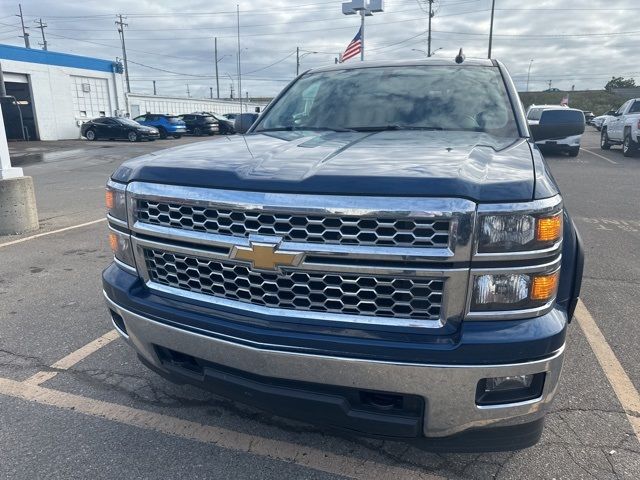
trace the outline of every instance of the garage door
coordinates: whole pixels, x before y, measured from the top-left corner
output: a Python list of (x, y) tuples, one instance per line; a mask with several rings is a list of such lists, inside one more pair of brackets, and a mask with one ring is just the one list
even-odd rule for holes
[(76, 118), (93, 118), (103, 116), (110, 116), (112, 111), (108, 83), (107, 79), (95, 78), (90, 77), (72, 76), (73, 97), (75, 114)]

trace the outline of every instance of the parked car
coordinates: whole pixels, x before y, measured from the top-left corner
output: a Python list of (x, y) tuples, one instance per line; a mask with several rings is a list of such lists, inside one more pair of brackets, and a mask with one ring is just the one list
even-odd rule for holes
[[(569, 137), (553, 136), (540, 141), (536, 141), (536, 145), (543, 149), (559, 151), (565, 152), (574, 157), (578, 156), (579, 152), (582, 135), (573, 135)], [(529, 126), (537, 125), (545, 112), (559, 110), (570, 110), (579, 113), (584, 120), (584, 115), (581, 110), (571, 109), (565, 106), (553, 105), (531, 105), (527, 111), (527, 119)]]
[(622, 145), (623, 154), (628, 157), (632, 156), (638, 149), (640, 142), (640, 98), (629, 100), (622, 105), (603, 126), (601, 133), (601, 148), (606, 151), (613, 145)]
[(583, 263), (581, 242), (557, 186), (534, 141), (580, 135), (585, 129), (583, 113), (572, 109), (544, 111), (536, 125), (528, 126), (514, 85), (502, 63), (495, 60), (464, 60), (461, 54), (456, 60), (426, 59), (419, 61), (340, 64), (302, 73), (263, 113), (244, 136), (233, 136), (221, 145), (199, 142), (125, 162), (112, 174), (108, 184), (110, 239), (116, 261), (103, 272), (103, 288), (113, 325), (146, 365), (169, 380), (196, 385), (258, 408), (356, 434), (420, 440), (421, 447), (486, 450), (523, 448), (537, 442), (559, 384), (567, 331), (580, 293)]
[(81, 124), (81, 135), (91, 141), (101, 139), (127, 139), (132, 142), (143, 140), (148, 140), (152, 141), (159, 138), (159, 131), (153, 127), (144, 126), (133, 120), (121, 117), (100, 117)]
[(227, 113), (222, 115), (229, 120), (235, 120), (235, 119), (238, 114), (234, 113)]
[(213, 113), (211, 115), (218, 121), (220, 134), (227, 135), (234, 134), (235, 132), (234, 124), (234, 120), (226, 118), (225, 116)]
[(613, 117), (613, 116), (616, 112), (616, 110), (610, 110), (603, 115), (597, 116), (593, 119), (592, 124), (598, 131), (601, 131), (602, 127), (606, 122), (609, 119)]
[(149, 113), (136, 117), (134, 120), (143, 125), (158, 128), (160, 138), (163, 139), (167, 138), (168, 136), (172, 136), (177, 139), (181, 138), (186, 132), (186, 125), (178, 116), (167, 114), (154, 114)]
[(583, 111), (583, 113), (585, 117), (585, 121), (587, 125), (591, 125), (593, 120), (595, 117), (595, 115), (590, 111)]
[(196, 136), (207, 135), (213, 135), (219, 132), (219, 123), (214, 117), (209, 114), (195, 113), (182, 115), (180, 118), (186, 125), (187, 132)]

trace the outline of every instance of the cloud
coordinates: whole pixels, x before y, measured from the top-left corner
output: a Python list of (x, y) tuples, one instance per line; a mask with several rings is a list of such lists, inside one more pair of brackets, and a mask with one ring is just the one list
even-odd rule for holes
[[(41, 32), (35, 28), (34, 20), (41, 17), (49, 25), (45, 31), (52, 50), (111, 59), (122, 56), (115, 20), (117, 12), (127, 16), (125, 34), (133, 91), (152, 93), (152, 80), (156, 80), (159, 93), (185, 95), (188, 87), (193, 97), (208, 96), (212, 87), (215, 95), (214, 37), (218, 37), (220, 95), (228, 97), (231, 83), (238, 90), (237, 74), (236, 1), (190, 0), (186, 2), (149, 0), (127, 1), (121, 0), (76, 2), (71, 0), (39, 0), (22, 3), (30, 30), (32, 46), (37, 47)], [(510, 70), (518, 87), (524, 90), (531, 58), (530, 86), (532, 90), (546, 88), (550, 79), (558, 88), (600, 89), (611, 75), (631, 76), (640, 74), (629, 60), (636, 53), (638, 40), (640, 29), (636, 26), (640, 5), (626, 0), (568, 2), (561, 0), (542, 0), (534, 4), (513, 0), (500, 0), (497, 7), (494, 30), (493, 56), (504, 61)], [(301, 49), (301, 71), (333, 62), (359, 28), (359, 16), (342, 16), (340, 1), (316, 0), (285, 1), (281, 0), (240, 0), (241, 63), (243, 73), (242, 90), (252, 96), (272, 96), (293, 79), (296, 71), (296, 46)], [(426, 0), (386, 0), (384, 12), (366, 18), (365, 37), (367, 60), (386, 60), (422, 56), (427, 47), (427, 16), (420, 6)], [(437, 56), (453, 57), (462, 46), (468, 57), (486, 57), (487, 51), (491, 0), (439, 0), (433, 22), (432, 48)], [(20, 45), (18, 18), (9, 15), (17, 9), (13, 0), (0, 0), (0, 11), (7, 14), (0, 21), (0, 42)]]

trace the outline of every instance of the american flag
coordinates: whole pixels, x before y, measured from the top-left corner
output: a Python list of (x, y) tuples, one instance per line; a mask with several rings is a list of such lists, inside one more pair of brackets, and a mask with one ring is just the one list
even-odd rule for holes
[(349, 44), (345, 50), (341, 57), (341, 62), (344, 62), (356, 56), (361, 53), (362, 49), (361, 33), (361, 29), (359, 29), (357, 34)]

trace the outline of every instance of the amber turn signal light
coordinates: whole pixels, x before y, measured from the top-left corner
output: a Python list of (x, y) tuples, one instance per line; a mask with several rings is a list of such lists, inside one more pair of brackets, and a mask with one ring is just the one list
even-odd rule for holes
[(107, 209), (111, 210), (114, 209), (115, 205), (115, 194), (113, 190), (107, 189), (105, 192), (105, 202)]
[(109, 236), (109, 243), (110, 247), (114, 254), (117, 253), (119, 244), (118, 238), (116, 234), (110, 231)]
[(530, 295), (531, 300), (538, 301), (545, 301), (549, 300), (555, 296), (558, 287), (559, 271), (557, 271), (551, 274), (539, 275), (535, 275), (532, 280)]
[(536, 241), (549, 242), (558, 241), (562, 235), (562, 213), (550, 217), (540, 218), (537, 220), (536, 237)]

